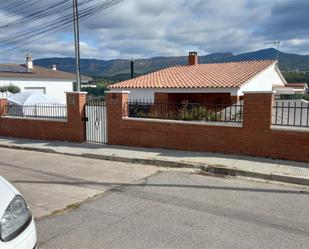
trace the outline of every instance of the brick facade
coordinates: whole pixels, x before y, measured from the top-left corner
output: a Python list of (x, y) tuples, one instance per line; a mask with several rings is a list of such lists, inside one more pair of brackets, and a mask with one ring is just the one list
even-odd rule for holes
[(240, 100), (240, 96), (233, 96), (232, 97), (230, 93), (168, 93), (156, 92), (154, 95), (154, 99), (155, 103), (180, 103), (183, 101), (189, 101), (190, 103), (209, 104), (227, 104), (236, 103)]
[[(34, 139), (53, 140), (77, 142), (84, 142), (86, 137), (85, 132), (85, 123), (83, 119), (85, 115), (84, 113), (86, 101), (86, 93), (67, 93), (67, 120), (61, 120), (43, 119), (20, 118), (10, 117), (6, 117), (2, 115), (0, 118), (0, 136), (9, 136), (13, 137)], [(0, 110), (4, 110), (3, 106), (8, 102), (5, 99), (0, 102)]]
[(229, 153), (256, 156), (276, 158), (309, 162), (309, 130), (304, 132), (287, 130), (275, 130), (271, 128), (271, 115), (273, 99), (273, 95), (269, 93), (244, 94), (244, 122), (242, 127), (237, 127), (206, 125), (195, 123), (160, 120), (143, 120), (127, 118), (122, 112), (124, 105), (128, 98), (128, 93), (110, 93), (108, 96), (108, 102), (107, 106), (108, 114), (108, 138), (109, 144), (148, 147), (152, 147), (184, 150)]

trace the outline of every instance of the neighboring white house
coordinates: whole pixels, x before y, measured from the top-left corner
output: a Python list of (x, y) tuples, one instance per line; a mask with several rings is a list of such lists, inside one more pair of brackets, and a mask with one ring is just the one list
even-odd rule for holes
[(289, 83), (285, 86), (288, 87), (290, 87), (294, 89), (295, 94), (307, 94), (308, 92), (308, 84), (306, 83)]
[[(185, 66), (177, 66), (168, 68), (129, 80), (108, 86), (113, 91), (124, 90), (130, 92), (129, 97), (130, 101), (137, 100), (146, 100), (155, 101), (155, 93), (167, 94), (170, 101), (178, 101), (182, 98), (189, 98), (204, 101), (216, 102), (215, 98), (226, 101), (229, 99), (241, 99), (245, 92), (256, 91), (270, 91), (277, 90), (279, 95), (285, 88), (287, 83), (280, 71), (277, 65), (277, 61), (270, 60), (235, 62), (204, 64), (198, 64), (198, 56), (196, 52), (190, 52), (188, 60), (190, 62)], [(289, 88), (290, 93), (293, 89)]]
[[(41, 67), (33, 65), (31, 55), (28, 54), (26, 64), (0, 64), (0, 86), (6, 86), (13, 85), (18, 86), (21, 90), (21, 92), (30, 91), (30, 92), (41, 93), (48, 95), (56, 99), (61, 103), (66, 103), (66, 97), (65, 92), (73, 91), (73, 85), (76, 80), (75, 74), (73, 74), (57, 70), (56, 65), (51, 69)], [(82, 76), (82, 82), (87, 83), (92, 80), (90, 77)]]

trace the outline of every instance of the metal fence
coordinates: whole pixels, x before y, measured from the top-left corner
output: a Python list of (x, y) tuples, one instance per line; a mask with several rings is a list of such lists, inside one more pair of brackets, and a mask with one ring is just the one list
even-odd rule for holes
[(67, 117), (67, 107), (66, 105), (58, 104), (51, 104), (29, 105), (23, 106), (17, 105), (13, 105), (9, 104), (9, 105), (4, 106), (4, 110), (1, 112), (5, 115), (3, 116), (18, 117), (36, 118), (57, 119), (66, 119)]
[(286, 126), (305, 127), (309, 127), (309, 105), (308, 101), (302, 100), (276, 100), (273, 107), (273, 114), (272, 123), (273, 125)]
[(158, 119), (175, 120), (194, 121), (217, 122), (222, 122), (243, 123), (243, 101), (232, 105), (220, 104), (208, 104), (186, 103), (160, 103), (138, 102), (128, 102), (125, 106), (124, 111), (129, 117), (138, 118)]
[(99, 99), (93, 99), (89, 100), (88, 98), (87, 104), (85, 108), (86, 120), (86, 140), (90, 142), (101, 143), (107, 143), (107, 111), (106, 102), (103, 101)]

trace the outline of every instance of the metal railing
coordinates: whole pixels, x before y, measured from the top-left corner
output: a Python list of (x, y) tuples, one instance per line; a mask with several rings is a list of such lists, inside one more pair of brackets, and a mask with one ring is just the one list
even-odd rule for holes
[(99, 99), (87, 99), (87, 105), (96, 106), (106, 106), (106, 101), (103, 100), (98, 98)]
[(220, 122), (243, 123), (243, 101), (232, 105), (222, 104), (208, 104), (186, 103), (160, 103), (138, 102), (127, 102), (124, 108), (124, 115), (135, 118), (159, 119), (172, 120), (195, 121), (216, 122)]
[(308, 101), (302, 100), (276, 100), (273, 107), (272, 123), (273, 125), (284, 126), (305, 127), (309, 127), (309, 105)]
[(10, 104), (3, 107), (5, 108), (2, 111), (2, 116), (15, 117), (35, 118), (58, 119), (66, 119), (67, 117), (67, 107), (66, 105), (58, 104), (51, 104), (29, 105), (23, 106), (17, 105), (13, 105)]
[(103, 98), (105, 97), (100, 96), (102, 97), (87, 96), (87, 105), (105, 105), (106, 103), (105, 99)]

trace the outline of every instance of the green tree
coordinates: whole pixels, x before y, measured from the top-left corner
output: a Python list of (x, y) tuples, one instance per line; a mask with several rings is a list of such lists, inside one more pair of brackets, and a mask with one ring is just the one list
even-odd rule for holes
[(21, 89), (17, 86), (10, 84), (7, 88), (8, 92), (9, 92), (13, 94), (15, 94), (21, 92)]
[(4, 92), (7, 96), (8, 88), (8, 86), (0, 86), (0, 91), (2, 94), (2, 98), (4, 96)]
[(15, 94), (20, 92), (21, 91), (19, 87), (11, 84), (9, 86), (3, 85), (5, 86), (0, 86), (0, 92), (2, 95), (3, 97), (4, 95), (4, 93), (7, 97), (8, 93)]
[(292, 83), (305, 83), (309, 84), (309, 72), (303, 72), (287, 71), (288, 72), (283, 72), (283, 75), (287, 82)]

